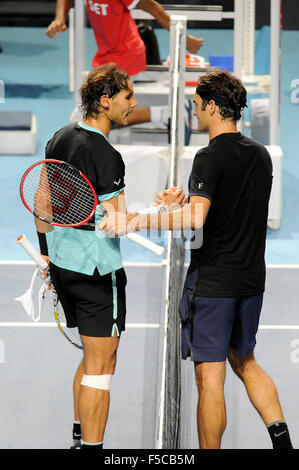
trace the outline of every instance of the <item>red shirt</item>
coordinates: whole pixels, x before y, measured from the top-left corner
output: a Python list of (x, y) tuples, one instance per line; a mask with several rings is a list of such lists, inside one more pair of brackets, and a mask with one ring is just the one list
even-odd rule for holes
[(130, 10), (136, 6), (139, 0), (100, 0), (100, 2), (93, 0), (87, 0), (86, 3), (90, 23), (93, 29), (98, 49), (92, 61), (93, 67), (110, 62), (115, 62), (130, 75), (134, 75), (146, 69), (146, 57), (145, 46), (140, 36), (135, 22), (130, 14)]

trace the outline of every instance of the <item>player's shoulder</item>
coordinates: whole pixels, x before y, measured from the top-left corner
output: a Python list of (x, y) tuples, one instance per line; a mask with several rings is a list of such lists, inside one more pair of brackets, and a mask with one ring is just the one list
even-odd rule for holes
[(251, 147), (257, 150), (266, 155), (266, 154), (270, 154), (269, 153), (267, 149), (266, 146), (255, 140), (250, 137), (246, 136), (242, 136), (242, 143)]
[(90, 132), (88, 136), (84, 141), (85, 142), (80, 142), (80, 149), (82, 150), (77, 153), (81, 154), (83, 159), (91, 165), (101, 173), (104, 173), (111, 170), (112, 171), (116, 168), (123, 168), (124, 170), (125, 165), (121, 154), (109, 141), (105, 136), (97, 133)]
[(241, 147), (243, 159), (246, 154), (247, 158), (252, 161), (261, 162), (269, 169), (273, 168), (272, 167), (272, 159), (270, 154), (266, 146), (247, 136), (242, 136), (242, 149)]
[(73, 135), (76, 127), (76, 123), (71, 123), (65, 126), (64, 126), (56, 131), (53, 135), (52, 139), (64, 137), (69, 137), (67, 136)]
[(78, 138), (76, 130), (76, 123), (71, 123), (56, 131), (47, 143), (47, 147), (49, 148), (58, 147), (63, 147), (71, 145), (72, 147), (78, 140)]
[(210, 156), (208, 155), (213, 155), (213, 152), (209, 145), (208, 146), (204, 146), (199, 148), (196, 153), (196, 157), (205, 155)]
[(206, 146), (204, 146), (202, 147), (197, 150), (194, 160), (196, 162), (203, 162), (207, 161), (209, 162), (216, 161), (217, 159), (217, 152), (215, 152), (215, 150), (210, 144)]
[(93, 158), (97, 160), (100, 158), (102, 162), (107, 161), (114, 161), (118, 162), (122, 161), (122, 157), (120, 153), (109, 141), (105, 136), (97, 133), (92, 133), (88, 137), (84, 142), (84, 147), (89, 155)]
[(48, 141), (45, 148), (46, 158), (58, 158), (63, 159), (63, 155), (66, 153), (70, 145), (74, 145), (75, 140), (74, 137), (74, 128), (76, 124), (72, 123), (63, 127), (56, 131), (53, 135)]
[(58, 130), (48, 142), (46, 146), (46, 154), (52, 156), (53, 153), (63, 154), (66, 160), (68, 156), (72, 159), (87, 159), (90, 161), (99, 162), (99, 160), (103, 163), (110, 160), (118, 163), (122, 162), (122, 157), (118, 150), (114, 148), (104, 134), (95, 129), (88, 129), (87, 126), (81, 126), (78, 122), (67, 125)]

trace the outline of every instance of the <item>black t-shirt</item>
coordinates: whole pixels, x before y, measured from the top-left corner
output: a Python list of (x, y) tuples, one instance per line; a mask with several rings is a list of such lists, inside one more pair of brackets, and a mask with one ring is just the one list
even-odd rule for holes
[(189, 196), (200, 196), (210, 199), (211, 205), (202, 232), (202, 245), (198, 248), (191, 249), (191, 261), (188, 274), (190, 280), (198, 277), (197, 295), (207, 297), (234, 297), (259, 295), (264, 291), (265, 281), (265, 263), (264, 258), (268, 211), (268, 206), (272, 183), (272, 165), (271, 158), (265, 147), (239, 133), (228, 133), (219, 135), (210, 141), (209, 145), (198, 152), (195, 157), (189, 181)]
[[(104, 196), (103, 200), (107, 199), (107, 195), (111, 195), (109, 199), (113, 197), (113, 193), (117, 192), (125, 187), (124, 179), (125, 175), (125, 165), (121, 155), (109, 142), (104, 135), (95, 129), (89, 130), (85, 127), (81, 127), (78, 123), (73, 123), (57, 131), (54, 135), (48, 142), (46, 146), (46, 158), (61, 160), (68, 162), (83, 173), (90, 181), (101, 202), (101, 196)], [(76, 228), (79, 230), (95, 230), (91, 225), (83, 225)], [(94, 224), (94, 216), (90, 219), (89, 224)]]
[(98, 196), (109, 194), (124, 188), (125, 166), (121, 155), (109, 142), (103, 135), (95, 130), (89, 130), (80, 126), (78, 123), (72, 123), (56, 132), (46, 145), (46, 158), (51, 158), (65, 161), (71, 164), (83, 173), (89, 179), (95, 190)]

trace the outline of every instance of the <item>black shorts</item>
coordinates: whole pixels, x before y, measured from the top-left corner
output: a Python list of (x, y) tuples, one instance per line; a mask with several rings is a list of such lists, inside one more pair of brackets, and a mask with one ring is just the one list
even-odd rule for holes
[(79, 273), (58, 267), (50, 262), (50, 277), (58, 296), (64, 311), (68, 327), (77, 327), (81, 335), (96, 337), (113, 337), (116, 333), (118, 337), (125, 329), (126, 303), (126, 296), (125, 289), (127, 281), (124, 269), (121, 269), (103, 276), (100, 275), (97, 268), (92, 276)]

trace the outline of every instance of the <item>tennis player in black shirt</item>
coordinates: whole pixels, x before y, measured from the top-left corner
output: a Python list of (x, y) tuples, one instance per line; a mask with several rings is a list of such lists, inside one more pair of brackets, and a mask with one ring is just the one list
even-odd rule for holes
[[(265, 262), (264, 258), (269, 198), (272, 184), (272, 164), (270, 156), (265, 147), (238, 132), (237, 123), (246, 104), (247, 93), (241, 81), (227, 72), (217, 72), (200, 77), (194, 98), (194, 114), (198, 120), (198, 130), (209, 132), (209, 145), (199, 150), (195, 156), (189, 182), (189, 195), (188, 204), (171, 214), (125, 216), (117, 227), (111, 218), (105, 218), (100, 227), (110, 234), (121, 234), (128, 230), (138, 230), (143, 228), (166, 229), (193, 228), (195, 237), (191, 245), (191, 260), (184, 286), (180, 309), (182, 324), (182, 359), (189, 357), (194, 361), (196, 381), (198, 389), (198, 427), (200, 448), (220, 449), (222, 436), (226, 426), (226, 412), (224, 390), (227, 358), (237, 376), (244, 382), (249, 399), (260, 415), (269, 432), (274, 449), (291, 449), (292, 445), (275, 386), (272, 380), (256, 361), (254, 353), (265, 284)], [(167, 193), (161, 193), (161, 203)]]

